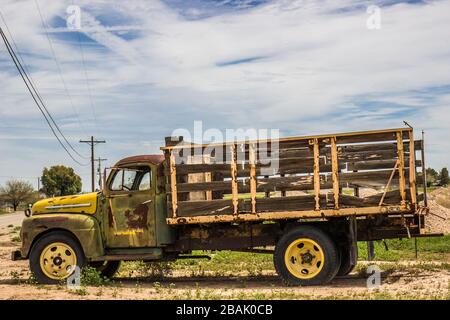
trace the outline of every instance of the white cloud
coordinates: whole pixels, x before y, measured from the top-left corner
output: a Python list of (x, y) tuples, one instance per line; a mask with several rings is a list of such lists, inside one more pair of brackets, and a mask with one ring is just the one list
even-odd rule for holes
[[(93, 1), (74, 1), (82, 7), (82, 25), (86, 27), (84, 35), (96, 42), (83, 42), (83, 48), (95, 110), (90, 105), (77, 38), (58, 31), (64, 26), (52, 26), (51, 39), (62, 68), (65, 81), (75, 102), (75, 111), (70, 105), (64, 91), (33, 1), (5, 1), (2, 11), (45, 99), (63, 129), (74, 143), (93, 132), (109, 142), (100, 150), (112, 163), (119, 157), (149, 150), (148, 141), (161, 141), (177, 127), (192, 127), (193, 120), (205, 120), (205, 126), (228, 127), (248, 126), (281, 128), (285, 134), (305, 134), (402, 126), (401, 120), (409, 120), (419, 128), (429, 129), (429, 139), (442, 147), (430, 148), (431, 165), (444, 166), (448, 156), (439, 150), (448, 149), (449, 90), (434, 89), (450, 84), (450, 49), (445, 40), (450, 38), (449, 1), (431, 1), (424, 4), (400, 4), (381, 7), (382, 29), (367, 30), (365, 5), (370, 1), (273, 1), (255, 8), (235, 11), (227, 10), (207, 18), (192, 20), (203, 12), (195, 6), (186, 11), (189, 19), (164, 2), (136, 0), (127, 2), (99, 0)], [(0, 146), (5, 170), (20, 175), (20, 165), (15, 160), (17, 150), (31, 148), (37, 160), (27, 169), (39, 174), (42, 165), (60, 162), (72, 165), (55, 142), (41, 145), (40, 139), (51, 136), (20, 80), (10, 67), (11, 63), (2, 48), (0, 64), (1, 96), (0, 117), (5, 126), (0, 128)], [(73, 1), (38, 1), (47, 19), (65, 16), (65, 7)], [(17, 122), (25, 124), (32, 134), (21, 129), (10, 129)], [(9, 141), (21, 137), (29, 139), (19, 146)], [(374, 101), (378, 107), (367, 108)], [(97, 116), (96, 126), (93, 117), (94, 112)]]

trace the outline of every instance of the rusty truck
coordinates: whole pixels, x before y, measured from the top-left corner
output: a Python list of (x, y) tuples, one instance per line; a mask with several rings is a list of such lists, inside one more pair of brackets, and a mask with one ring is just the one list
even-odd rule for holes
[(433, 236), (425, 232), (425, 219), (428, 212), (426, 195), (424, 147), (423, 139), (415, 140), (412, 127), (283, 138), (275, 140), (249, 140), (209, 144), (196, 144), (178, 139), (167, 139), (160, 155), (145, 155), (128, 157), (119, 161), (111, 168), (100, 192), (50, 198), (39, 201), (33, 205), (31, 216), (24, 219), (21, 231), (21, 249), (12, 252), (12, 259), (29, 259), (30, 269), (40, 283), (57, 283), (69, 277), (77, 267), (92, 266), (106, 277), (114, 276), (122, 261), (158, 262), (197, 257), (198, 252), (210, 253), (219, 250), (230, 250), (273, 254), (274, 268), (286, 285), (311, 285), (326, 284), (336, 276), (349, 274), (356, 265), (358, 255), (357, 241)]

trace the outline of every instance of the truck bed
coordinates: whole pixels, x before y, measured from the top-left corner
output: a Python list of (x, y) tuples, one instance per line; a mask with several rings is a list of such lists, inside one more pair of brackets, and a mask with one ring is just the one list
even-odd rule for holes
[(311, 136), (282, 138), (278, 140), (268, 140), (246, 141), (201, 145), (183, 142), (176, 145), (161, 147), (166, 157), (164, 172), (166, 185), (168, 212), (167, 223), (172, 224), (188, 224), (309, 218), (323, 218), (337, 216), (355, 216), (382, 214), (386, 215), (413, 214), (417, 212), (423, 195), (417, 193), (418, 185), (422, 185), (423, 160), (423, 141), (414, 139), (413, 128), (398, 128), (394, 129)]

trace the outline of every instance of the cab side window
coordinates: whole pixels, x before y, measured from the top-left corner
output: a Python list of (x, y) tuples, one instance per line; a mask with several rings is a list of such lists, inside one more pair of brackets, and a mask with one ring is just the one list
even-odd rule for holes
[(150, 190), (151, 188), (151, 171), (147, 171), (149, 172), (145, 172), (142, 176), (141, 181), (140, 181), (138, 190), (141, 191), (146, 190)]
[(110, 190), (113, 191), (136, 191), (151, 190), (151, 172), (150, 168), (146, 167), (139, 167), (137, 168), (126, 168), (118, 170), (114, 176), (112, 183), (111, 181)]

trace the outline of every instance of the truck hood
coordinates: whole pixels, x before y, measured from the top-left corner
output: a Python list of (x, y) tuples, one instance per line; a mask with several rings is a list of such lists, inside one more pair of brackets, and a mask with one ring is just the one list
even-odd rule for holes
[(90, 193), (78, 195), (55, 197), (41, 200), (35, 203), (32, 208), (32, 214), (57, 213), (76, 213), (95, 214), (97, 207), (97, 200), (99, 193), (95, 192), (94, 193)]

